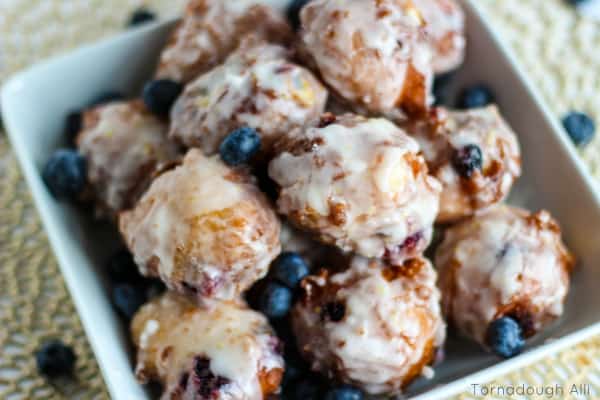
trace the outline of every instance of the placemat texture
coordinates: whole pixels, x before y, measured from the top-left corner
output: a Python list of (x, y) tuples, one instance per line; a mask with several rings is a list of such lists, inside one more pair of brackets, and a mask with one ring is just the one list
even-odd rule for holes
[[(51, 251), (14, 156), (4, 134), (0, 132), (0, 399), (104, 399), (108, 396), (97, 365)], [(558, 117), (570, 109), (584, 110), (594, 116), (600, 124), (600, 24), (580, 17), (562, 0), (479, 0), (485, 7), (487, 15), (504, 40), (508, 41)], [(39, 60), (122, 30), (132, 10), (144, 5), (165, 17), (178, 14), (185, 0), (0, 0), (0, 83), (13, 73)], [(586, 383), (591, 391), (586, 395), (572, 396), (567, 392), (558, 398), (600, 399), (600, 336), (496, 380), (494, 385), (563, 385), (566, 389), (572, 384)], [(40, 342), (57, 336), (73, 346), (78, 356), (75, 381), (59, 381), (52, 386), (37, 374), (32, 354)], [(600, 137), (596, 138), (581, 154), (596, 178), (600, 181)], [(485, 398), (496, 399), (509, 397), (474, 395), (470, 388), (465, 388), (466, 392), (456, 398), (465, 399)], [(548, 397), (536, 395), (522, 398), (539, 399)]]

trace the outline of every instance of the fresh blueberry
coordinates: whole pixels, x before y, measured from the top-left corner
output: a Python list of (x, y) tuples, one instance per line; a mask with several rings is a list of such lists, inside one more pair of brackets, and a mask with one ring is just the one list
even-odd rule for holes
[(466, 88), (462, 91), (459, 97), (458, 106), (463, 109), (467, 109), (483, 107), (494, 102), (494, 97), (491, 91), (487, 86), (483, 85), (477, 85)]
[(145, 302), (147, 300), (145, 287), (142, 285), (136, 285), (124, 283), (115, 286), (112, 291), (112, 300), (115, 307), (120, 314), (128, 320), (131, 319), (136, 312)]
[(520, 326), (513, 318), (507, 317), (502, 317), (490, 323), (487, 333), (487, 342), (493, 352), (502, 357), (507, 358), (513, 357), (521, 352), (524, 346), (525, 342), (522, 336), (522, 331)]
[(587, 144), (594, 138), (596, 127), (594, 121), (586, 114), (580, 112), (572, 111), (563, 118), (562, 122), (565, 129), (575, 145), (578, 146), (582, 146)]
[(138, 272), (137, 267), (130, 252), (124, 249), (118, 251), (109, 258), (107, 265), (107, 271), (111, 281), (117, 283), (134, 282), (138, 281), (142, 278)]
[(265, 287), (260, 297), (260, 310), (266, 315), (271, 318), (278, 318), (283, 317), (290, 311), (292, 300), (292, 291), (287, 287), (270, 281)]
[(481, 170), (483, 163), (483, 156), (480, 148), (474, 144), (470, 144), (456, 150), (452, 159), (452, 165), (461, 177), (468, 179), (471, 177), (476, 170)]
[(64, 344), (58, 340), (53, 340), (43, 344), (41, 347), (36, 350), (35, 357), (38, 371), (42, 374), (51, 378), (59, 376), (68, 375), (72, 374), (76, 360), (76, 356), (72, 348)]
[(145, 8), (140, 8), (135, 10), (131, 16), (129, 20), (127, 25), (131, 27), (131, 26), (135, 26), (149, 22), (150, 22), (156, 19), (156, 15), (151, 11)]
[(142, 92), (142, 98), (147, 108), (156, 115), (164, 117), (169, 115), (171, 108), (183, 90), (182, 84), (168, 79), (158, 79), (146, 83)]
[(280, 255), (277, 258), (274, 262), (272, 268), (274, 278), (285, 285), (294, 290), (299, 284), (301, 280), (309, 274), (309, 269), (307, 264), (299, 254), (292, 252), (285, 252)]
[(58, 199), (75, 199), (84, 189), (86, 182), (86, 164), (85, 159), (75, 150), (61, 149), (54, 152), (44, 167), (42, 174), (43, 179), (52, 194)]
[(287, 12), (288, 19), (290, 23), (294, 30), (298, 30), (301, 24), (300, 17), (300, 13), (302, 9), (305, 5), (312, 0), (293, 0), (288, 7)]
[(102, 93), (90, 103), (90, 107), (93, 107), (117, 101), (121, 101), (125, 99), (125, 97), (122, 93), (115, 91), (108, 91), (103, 93)]
[(80, 131), (82, 127), (82, 115), (80, 111), (71, 111), (67, 116), (65, 120), (65, 133), (68, 143), (72, 145), (75, 145), (76, 138)]
[(222, 142), (219, 149), (222, 160), (227, 164), (231, 166), (235, 166), (246, 163), (259, 151), (261, 143), (261, 138), (255, 129), (248, 127), (242, 127), (231, 132)]
[(364, 396), (361, 390), (352, 386), (348, 385), (342, 385), (337, 387), (331, 388), (326, 394), (324, 400), (363, 400)]

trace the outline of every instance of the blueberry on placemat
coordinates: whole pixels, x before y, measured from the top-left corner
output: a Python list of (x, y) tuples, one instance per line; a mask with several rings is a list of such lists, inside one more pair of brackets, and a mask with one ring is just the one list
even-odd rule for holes
[(469, 179), (476, 170), (481, 170), (483, 163), (483, 156), (480, 148), (474, 144), (469, 144), (459, 149), (456, 149), (452, 159), (452, 165), (461, 177)]
[(65, 121), (65, 133), (68, 143), (72, 145), (75, 145), (76, 138), (82, 128), (82, 113), (79, 111), (72, 111), (66, 116)]
[(337, 387), (331, 388), (326, 394), (324, 400), (364, 400), (364, 395), (361, 390), (355, 387), (348, 385), (342, 385)]
[(133, 12), (126, 26), (135, 26), (156, 20), (156, 15), (151, 11), (145, 8), (139, 8)]
[(43, 344), (41, 347), (36, 350), (35, 357), (38, 371), (42, 374), (51, 378), (59, 376), (72, 374), (76, 360), (76, 356), (72, 348), (64, 344), (58, 340), (53, 340)]
[(142, 98), (147, 108), (156, 115), (163, 117), (169, 115), (171, 108), (183, 90), (183, 86), (178, 82), (167, 79), (158, 79), (146, 83), (142, 92)]
[(301, 280), (309, 274), (309, 269), (307, 264), (299, 254), (292, 252), (284, 252), (277, 257), (273, 263), (272, 268), (273, 277), (280, 282), (292, 289), (295, 289), (299, 284)]
[(115, 286), (112, 290), (112, 298), (113, 304), (119, 313), (128, 320), (132, 318), (137, 311), (146, 301), (146, 288), (142, 285), (138, 285), (123, 283)]
[(94, 107), (112, 102), (125, 100), (125, 96), (121, 93), (117, 91), (110, 90), (100, 94), (90, 103), (90, 107)]
[(242, 127), (231, 132), (222, 142), (219, 149), (221, 158), (225, 163), (231, 166), (235, 166), (249, 162), (255, 154), (259, 151), (261, 143), (261, 138), (255, 129), (248, 127)]
[(596, 128), (595, 123), (587, 114), (581, 112), (571, 111), (562, 119), (562, 123), (569, 136), (576, 146), (582, 146), (588, 144), (594, 137)]
[(487, 86), (479, 84), (481, 85), (476, 85), (466, 88), (460, 93), (458, 101), (458, 107), (462, 109), (467, 109), (483, 107), (490, 104), (494, 102), (494, 97), (491, 90)]
[(493, 352), (502, 357), (507, 358), (513, 357), (521, 352), (524, 346), (525, 342), (522, 336), (522, 331), (520, 326), (513, 318), (507, 317), (502, 317), (490, 323), (487, 333), (487, 342)]
[(60, 149), (53, 153), (43, 169), (42, 178), (52, 194), (58, 199), (75, 199), (84, 189), (86, 182), (86, 165), (85, 158), (76, 151), (67, 149)]
[(310, 0), (292, 0), (287, 10), (288, 19), (290, 23), (294, 30), (296, 30), (300, 27), (301, 23), (300, 18), (300, 11), (306, 4), (310, 2)]
[(281, 318), (289, 313), (292, 303), (292, 291), (287, 287), (278, 283), (270, 282), (264, 288), (260, 296), (259, 303), (260, 309), (264, 314), (270, 318)]

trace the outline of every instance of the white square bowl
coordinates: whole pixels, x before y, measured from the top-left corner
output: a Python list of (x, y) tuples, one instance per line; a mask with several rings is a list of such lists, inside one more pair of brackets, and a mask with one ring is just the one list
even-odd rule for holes
[[(131, 94), (138, 93), (141, 85), (151, 74), (161, 47), (173, 25), (173, 21), (147, 26), (36, 66), (12, 78), (2, 89), (2, 113), (9, 136), (30, 188), (57, 258), (112, 397), (125, 400), (149, 399), (148, 394), (134, 379), (128, 332), (110, 305), (103, 269), (107, 257), (120, 241), (114, 229), (94, 221), (70, 206), (54, 201), (41, 179), (40, 172), (52, 151), (66, 143), (63, 133), (64, 117), (69, 111), (89, 102), (101, 92), (111, 89)], [(466, 62), (452, 82), (453, 91), (468, 84), (484, 82), (492, 87), (503, 114), (518, 134), (522, 148), (524, 173), (513, 191), (510, 202), (535, 210), (546, 207), (560, 221), (566, 242), (579, 258), (564, 316), (545, 332), (528, 343), (527, 350), (519, 356), (504, 362), (461, 339), (449, 338), (445, 362), (437, 367), (435, 377), (430, 380), (422, 379), (410, 386), (406, 396), (421, 400), (445, 398), (519, 367), (600, 332), (600, 291), (596, 289), (600, 278), (600, 200), (591, 178), (555, 119), (541, 102), (515, 61), (486, 25), (475, 0), (465, 2), (468, 25), (468, 54)]]

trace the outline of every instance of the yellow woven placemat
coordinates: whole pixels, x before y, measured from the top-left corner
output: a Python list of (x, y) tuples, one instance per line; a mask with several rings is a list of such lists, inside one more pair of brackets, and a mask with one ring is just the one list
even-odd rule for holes
[[(0, 132), (0, 399), (104, 399), (108, 396), (98, 368), (31, 201), (29, 193), (4, 134)], [(600, 24), (579, 18), (562, 0), (480, 0), (494, 26), (512, 46), (558, 117), (571, 108), (584, 110), (600, 121)], [(14, 72), (38, 60), (121, 30), (131, 11), (144, 4), (164, 16), (178, 14), (185, 0), (0, 0), (0, 83)], [(573, 384), (586, 384), (590, 394), (575, 397), (566, 392), (553, 398), (600, 399), (600, 336), (498, 379), (492, 384), (515, 386), (526, 384), (540, 387), (558, 384), (568, 389)], [(59, 337), (74, 347), (77, 354), (76, 380), (52, 385), (37, 375), (32, 354), (39, 343), (50, 337)], [(597, 137), (581, 154), (600, 182), (600, 138)], [(494, 399), (509, 398), (543, 399), (547, 395), (519, 396), (477, 395), (465, 388), (466, 392), (457, 398), (465, 399), (484, 398)]]

